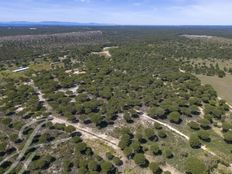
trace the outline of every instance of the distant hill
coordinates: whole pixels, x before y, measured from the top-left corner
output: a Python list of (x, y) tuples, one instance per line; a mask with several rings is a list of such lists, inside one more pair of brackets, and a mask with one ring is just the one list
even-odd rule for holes
[(10, 22), (0, 22), (0, 26), (110, 26), (114, 24), (109, 24), (93, 23), (86, 23), (70, 22), (53, 21), (45, 21), (37, 22), (21, 21), (14, 21)]

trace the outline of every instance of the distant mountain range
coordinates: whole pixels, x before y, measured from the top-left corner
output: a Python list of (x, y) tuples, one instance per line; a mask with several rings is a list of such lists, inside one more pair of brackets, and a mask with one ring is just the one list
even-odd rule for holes
[(45, 21), (37, 22), (21, 21), (14, 21), (10, 22), (0, 22), (0, 26), (111, 26), (115, 24), (109, 24), (93, 23), (84, 23), (72, 22), (68, 22), (52, 21)]

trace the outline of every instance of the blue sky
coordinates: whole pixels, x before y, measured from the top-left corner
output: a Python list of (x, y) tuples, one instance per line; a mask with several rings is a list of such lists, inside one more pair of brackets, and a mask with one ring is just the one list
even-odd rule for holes
[(0, 0), (0, 21), (58, 21), (81, 22), (87, 23), (91, 22), (115, 24), (144, 25), (232, 25), (232, 0)]

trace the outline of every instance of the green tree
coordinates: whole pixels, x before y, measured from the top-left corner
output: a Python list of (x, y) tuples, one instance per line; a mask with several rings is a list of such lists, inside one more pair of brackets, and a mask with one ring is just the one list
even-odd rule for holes
[(166, 111), (162, 108), (160, 107), (154, 107), (150, 109), (148, 115), (153, 118), (162, 118), (164, 116), (165, 112)]
[(162, 173), (162, 169), (160, 168), (158, 163), (152, 162), (149, 164), (149, 167), (153, 174), (161, 174)]
[(197, 135), (193, 134), (190, 136), (189, 142), (191, 147), (194, 148), (200, 148), (201, 146), (201, 144), (199, 139)]
[(224, 133), (224, 138), (227, 143), (232, 143), (232, 131), (231, 131)]
[(175, 112), (170, 113), (168, 117), (171, 122), (178, 124), (181, 122), (181, 117), (179, 112), (173, 111)]
[(198, 132), (198, 135), (201, 140), (208, 142), (210, 141), (210, 137), (208, 132), (203, 130), (202, 130)]
[(113, 161), (116, 166), (121, 166), (123, 163), (122, 159), (121, 161), (120, 158), (116, 157), (115, 158), (114, 156)]
[(163, 130), (159, 130), (158, 132), (158, 136), (161, 138), (166, 138), (167, 136), (166, 132)]
[(109, 162), (105, 161), (104, 160), (101, 164), (101, 168), (103, 173), (111, 174), (109, 173), (113, 172), (114, 168), (115, 169), (113, 165)]
[(200, 125), (196, 122), (192, 121), (188, 123), (188, 125), (191, 129), (195, 130), (199, 130), (200, 129)]
[(139, 165), (141, 167), (146, 167), (147, 163), (148, 163), (144, 155), (145, 154), (139, 153), (135, 154), (135, 155), (133, 159), (137, 165)]
[(156, 155), (161, 155), (162, 153), (162, 152), (158, 144), (152, 144), (150, 147), (150, 152), (151, 150), (153, 154)]
[(124, 134), (121, 138), (119, 143), (119, 147), (123, 150), (124, 149), (130, 145), (130, 136), (128, 134)]
[(90, 160), (88, 163), (88, 169), (91, 171), (98, 171), (99, 170), (99, 166), (97, 162), (93, 160)]
[(76, 148), (75, 148), (77, 152), (85, 153), (85, 152), (87, 149), (87, 145), (85, 143), (81, 142), (81, 143), (76, 144)]
[(173, 154), (171, 150), (166, 148), (164, 152), (165, 153), (165, 157), (168, 158), (172, 158), (173, 156)]

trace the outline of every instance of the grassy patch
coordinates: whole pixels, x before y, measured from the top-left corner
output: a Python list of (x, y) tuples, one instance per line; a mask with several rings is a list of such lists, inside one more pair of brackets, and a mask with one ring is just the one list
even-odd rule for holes
[(45, 63), (33, 64), (28, 67), (33, 70), (38, 72), (44, 70), (50, 70), (51, 68), (51, 64), (48, 62), (43, 62)]
[(227, 75), (227, 76), (223, 78), (207, 76), (203, 75), (198, 75), (197, 77), (201, 80), (202, 84), (209, 84), (213, 86), (213, 87), (217, 92), (220, 97), (224, 99), (230, 104), (232, 105), (232, 95), (231, 91), (232, 83), (232, 75)]

